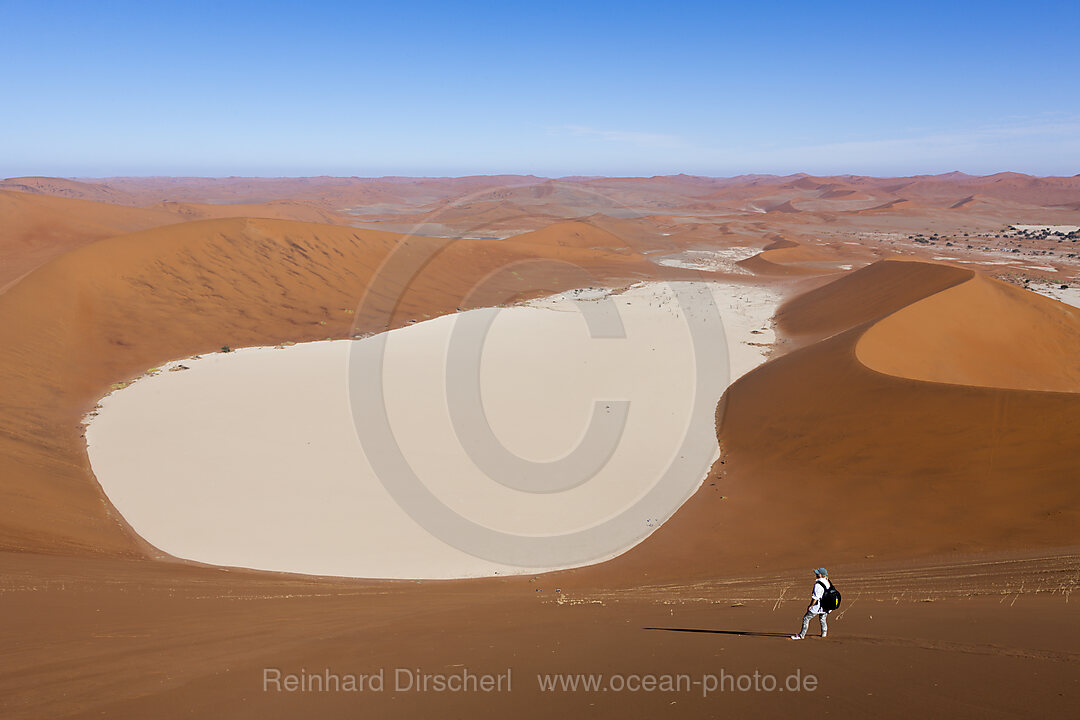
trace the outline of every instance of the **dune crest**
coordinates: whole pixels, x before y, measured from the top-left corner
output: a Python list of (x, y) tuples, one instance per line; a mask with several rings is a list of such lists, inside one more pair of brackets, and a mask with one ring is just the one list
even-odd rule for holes
[(973, 277), (972, 271), (945, 265), (932, 265), (895, 259), (880, 261), (792, 299), (783, 305), (775, 317), (779, 327), (788, 335), (802, 341), (821, 339), (883, 317), (917, 301)]
[(514, 242), (581, 248), (602, 248), (610, 250), (625, 248), (626, 243), (616, 235), (587, 222), (576, 220), (556, 223), (535, 231), (524, 233), (507, 239)]
[(977, 273), (971, 279), (912, 304), (874, 324), (862, 336), (856, 346), (857, 359), (878, 372), (922, 381), (1028, 390), (1080, 393), (1080, 310)]
[(0, 182), (0, 251), (4, 260), (0, 267), (0, 292), (19, 278), (45, 262), (79, 246), (111, 236), (178, 222), (182, 219), (161, 209), (132, 207), (91, 200), (7, 190)]

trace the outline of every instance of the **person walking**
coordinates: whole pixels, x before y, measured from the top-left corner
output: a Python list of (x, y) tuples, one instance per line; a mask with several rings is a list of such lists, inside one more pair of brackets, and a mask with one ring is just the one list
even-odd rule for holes
[(826, 638), (828, 633), (827, 614), (836, 607), (823, 607), (822, 601), (832, 586), (826, 568), (818, 568), (814, 570), (815, 580), (810, 604), (802, 620), (801, 633), (789, 636), (793, 640), (800, 640), (805, 638), (811, 621), (816, 615), (819, 619), (821, 630), (821, 637)]

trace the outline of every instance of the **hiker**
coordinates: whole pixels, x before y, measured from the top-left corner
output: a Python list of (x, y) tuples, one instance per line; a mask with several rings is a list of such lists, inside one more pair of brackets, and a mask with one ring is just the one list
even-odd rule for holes
[(802, 621), (802, 628), (799, 634), (790, 636), (792, 640), (800, 640), (805, 638), (810, 622), (815, 615), (819, 618), (822, 639), (827, 637), (828, 630), (827, 623), (827, 614), (838, 607), (840, 602), (840, 594), (832, 585), (828, 577), (828, 571), (824, 568), (818, 568), (814, 570), (815, 576), (815, 581), (812, 593), (811, 603), (808, 607)]

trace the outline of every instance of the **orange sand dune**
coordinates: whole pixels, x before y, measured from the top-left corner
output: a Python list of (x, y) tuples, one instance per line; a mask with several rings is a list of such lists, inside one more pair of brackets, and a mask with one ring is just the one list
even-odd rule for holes
[(944, 265), (889, 261), (876, 263), (856, 272), (839, 278), (828, 284), (813, 290), (782, 306), (774, 318), (784, 334), (803, 343), (822, 339), (865, 323), (882, 318), (902, 308), (972, 277), (971, 271)]
[(536, 228), (541, 228), (565, 217), (554, 211), (548, 212), (549, 208), (526, 208), (507, 201), (494, 201), (487, 203), (474, 204), (468, 201), (460, 205), (453, 203), (440, 204), (436, 209), (413, 213), (395, 213), (391, 215), (366, 215), (358, 207), (357, 212), (362, 222), (367, 222), (373, 217), (386, 225), (393, 225), (399, 232), (414, 232), (418, 234), (439, 234), (426, 232), (428, 228), (439, 228), (443, 234), (462, 237), (488, 237), (510, 235)]
[(797, 213), (802, 211), (793, 205), (791, 200), (788, 200), (781, 203), (771, 206), (766, 209), (768, 213), (773, 213), (777, 212), (786, 213)]
[[(141, 207), (75, 198), (61, 193), (21, 192), (0, 189), (0, 250), (5, 261), (0, 268), (0, 290), (42, 263), (78, 246), (108, 237), (156, 227), (199, 219), (249, 217), (305, 221), (332, 224), (349, 224), (353, 219), (349, 216), (302, 203), (274, 202), (259, 204), (224, 205), (167, 202)], [(56, 189), (49, 183), (41, 183), (44, 189)]]
[(767, 276), (814, 275), (820, 274), (820, 268), (802, 267), (795, 263), (790, 264), (782, 262), (778, 257), (775, 262), (763, 252), (759, 254), (735, 263), (744, 269), (758, 275)]
[[(1080, 475), (1080, 394), (947, 384), (899, 377), (870, 368), (862, 361), (926, 379), (1015, 385), (1026, 377), (1043, 388), (1075, 386), (1075, 348), (1080, 319), (1052, 303), (1025, 297), (965, 270), (923, 263), (884, 261), (789, 302), (778, 317), (780, 328), (828, 338), (785, 355), (742, 378), (730, 388), (718, 412), (720, 441), (727, 455), (718, 483), (731, 502), (717, 506), (713, 518), (700, 518), (736, 543), (729, 551), (772, 562), (780, 557), (807, 562), (823, 553), (836, 557), (906, 557), (959, 550), (990, 550), (1062, 546), (1074, 543), (1080, 520), (1080, 486), (1068, 479)], [(1027, 324), (1022, 336), (1036, 347), (1006, 351), (1008, 334)], [(1059, 365), (1038, 358), (1046, 350)], [(929, 299), (903, 308), (922, 294)], [(815, 538), (806, 545), (791, 538)], [(966, 338), (976, 346), (959, 349)]]
[(354, 221), (353, 217), (312, 205), (289, 201), (273, 201), (264, 203), (226, 204), (190, 203), (165, 201), (150, 207), (158, 207), (177, 216), (185, 221), (203, 219), (246, 217), (297, 221), (327, 224), (348, 224)]
[(623, 242), (640, 251), (653, 253), (664, 250), (705, 249), (730, 246), (751, 247), (760, 245), (761, 240), (756, 233), (745, 234), (733, 228), (731, 223), (701, 222), (671, 216), (657, 215), (635, 218), (617, 218), (597, 213), (583, 219), (589, 223), (606, 230), (617, 236)]
[(829, 247), (821, 245), (806, 245), (786, 239), (769, 244), (761, 253), (736, 263), (745, 269), (760, 275), (818, 275), (824, 272), (834, 271), (853, 254), (849, 249), (844, 255)]
[(571, 221), (551, 225), (536, 231), (525, 233), (509, 239), (516, 243), (526, 243), (542, 245), (554, 245), (566, 247), (589, 248), (625, 249), (625, 242), (610, 232), (583, 221)]
[(0, 290), (42, 263), (80, 245), (110, 236), (181, 221), (175, 215), (164, 210), (137, 208), (79, 199), (0, 190), (0, 255), (4, 259), (0, 266)]
[(902, 309), (870, 328), (856, 344), (858, 360), (878, 372), (924, 381), (1028, 390), (1080, 393), (1080, 310), (1054, 300), (978, 274), (968, 280)]
[(910, 178), (882, 179), (882, 186), (889, 191), (899, 193), (905, 197), (922, 200), (929, 204), (944, 206), (952, 205), (975, 193), (988, 197), (1019, 203), (1043, 205), (1060, 204), (1080, 197), (1080, 178), (1050, 178), (1034, 177), (1016, 173), (1002, 173), (983, 177), (969, 176), (958, 172), (937, 176), (919, 176)]
[(891, 210), (900, 207), (904, 208), (906, 210), (912, 209), (916, 206), (910, 201), (903, 198), (896, 198), (896, 199), (874, 206), (863, 211), (864, 213), (869, 212)]
[(127, 205), (135, 205), (139, 204), (135, 196), (123, 190), (117, 189), (106, 183), (95, 181), (85, 182), (64, 178), (42, 177), (18, 177), (0, 180), (0, 190), (20, 192)]

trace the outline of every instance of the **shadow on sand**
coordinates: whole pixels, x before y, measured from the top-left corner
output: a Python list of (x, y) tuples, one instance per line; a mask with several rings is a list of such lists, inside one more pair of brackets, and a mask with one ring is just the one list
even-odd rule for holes
[(789, 638), (790, 633), (757, 632), (753, 631), (742, 631), (690, 628), (656, 627), (646, 627), (645, 630), (690, 633), (718, 634), (727, 635), (778, 638)]

